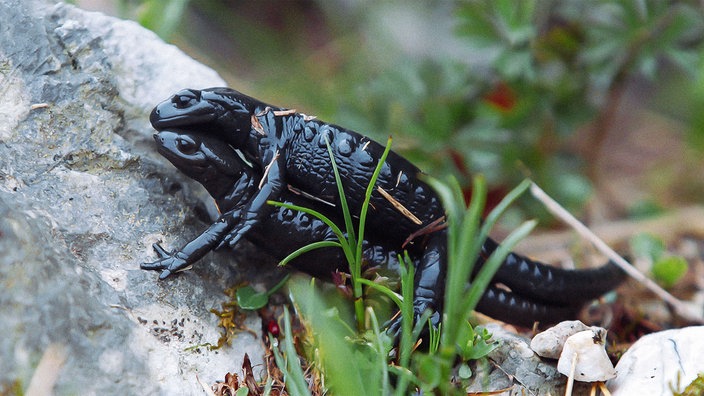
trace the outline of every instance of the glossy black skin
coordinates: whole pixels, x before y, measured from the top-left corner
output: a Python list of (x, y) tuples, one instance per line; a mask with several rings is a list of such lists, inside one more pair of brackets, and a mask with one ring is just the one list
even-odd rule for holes
[[(155, 244), (160, 260), (142, 265), (145, 269), (166, 270), (175, 260), (189, 266), (219, 244), (233, 226), (233, 220), (255, 193), (260, 179), (254, 170), (243, 163), (231, 147), (214, 137), (202, 133), (166, 130), (154, 135), (159, 152), (183, 172), (203, 185), (214, 198), (223, 214), (218, 221), (201, 235), (178, 251), (169, 253)], [(491, 285), (479, 303), (478, 310), (496, 318), (519, 325), (529, 326), (535, 321), (549, 323), (573, 317), (582, 304), (610, 289), (603, 281), (621, 273), (611, 265), (595, 270), (567, 271), (543, 265), (511, 253), (497, 273), (493, 281), (509, 286), (513, 293)], [(330, 228), (321, 221), (304, 213), (282, 208), (274, 208), (270, 215), (251, 229), (245, 237), (280, 260), (295, 249), (316, 241), (336, 239)], [(345, 258), (339, 248), (326, 248), (316, 250), (292, 261), (294, 267), (317, 277), (328, 278), (336, 270), (345, 271)], [(367, 267), (374, 267), (394, 281), (398, 279), (399, 269), (396, 250), (387, 242), (365, 242), (363, 256)], [(281, 198), (285, 202), (325, 211), (323, 204), (285, 190)], [(482, 264), (485, 257), (496, 248), (496, 242), (488, 240), (477, 263), (477, 270)], [(418, 257), (414, 257), (417, 266)]]
[[(344, 191), (353, 216), (359, 213), (368, 183), (384, 150), (383, 146), (358, 133), (319, 121), (300, 113), (266, 104), (229, 88), (213, 88), (200, 91), (185, 89), (159, 105), (151, 112), (150, 121), (155, 129), (177, 128), (201, 131), (216, 136), (243, 152), (254, 165), (264, 181), (241, 215), (241, 219), (226, 237), (223, 243), (233, 246), (253, 227), (269, 215), (273, 209), (265, 201), (279, 199), (288, 184), (336, 206), (335, 215), (342, 216), (337, 187), (325, 141), (329, 142), (341, 174)], [(417, 177), (421, 172), (409, 162), (394, 152), (390, 152), (378, 177), (376, 187), (383, 189), (405, 208), (418, 217), (420, 225), (401, 214), (390, 201), (376, 191), (372, 194), (366, 228), (372, 240), (382, 240), (400, 248), (408, 237), (444, 217), (444, 211), (434, 191)], [(407, 247), (415, 255), (419, 256), (414, 289), (414, 313), (417, 320), (427, 310), (432, 311), (431, 320), (436, 326), (439, 322), (444, 289), (446, 264), (446, 231), (441, 229), (414, 239)]]
[[(300, 113), (266, 104), (229, 88), (213, 88), (204, 90), (184, 90), (158, 105), (152, 112), (150, 120), (155, 129), (178, 128), (204, 132), (220, 139), (243, 152), (254, 165), (255, 171), (263, 181), (254, 195), (237, 215), (232, 228), (222, 243), (232, 246), (252, 228), (269, 216), (273, 209), (265, 201), (279, 199), (288, 185), (335, 205), (335, 209), (325, 211), (326, 215), (341, 216), (336, 183), (326, 145), (326, 140), (330, 144), (340, 171), (345, 194), (353, 214), (359, 211), (368, 181), (383, 151), (383, 146), (355, 132), (319, 121)], [(387, 243), (399, 250), (408, 238), (442, 218), (444, 212), (434, 191), (418, 177), (420, 170), (392, 151), (383, 166), (376, 186), (384, 189), (396, 201), (419, 218), (421, 224), (416, 224), (403, 214), (386, 198), (375, 191), (372, 195), (366, 230), (371, 241)], [(446, 240), (445, 229), (415, 237), (408, 248), (416, 259), (416, 275), (414, 291), (414, 315), (417, 320), (425, 310), (430, 310), (433, 324), (439, 324), (446, 267)], [(162, 277), (183, 268), (179, 265), (171, 265), (162, 273)], [(391, 328), (399, 327), (400, 319)]]

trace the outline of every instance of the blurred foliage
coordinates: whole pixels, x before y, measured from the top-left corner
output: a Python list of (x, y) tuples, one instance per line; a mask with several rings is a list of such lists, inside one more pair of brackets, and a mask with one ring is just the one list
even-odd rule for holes
[[(689, 125), (688, 143), (704, 152), (704, 117), (699, 109), (704, 103), (704, 68), (702, 46), (704, 39), (704, 13), (698, 1), (636, 0), (469, 0), (450, 3), (440, 1), (374, 4), (336, 1), (247, 2), (193, 1), (181, 17), (185, 1), (158, 2), (122, 0), (122, 4), (140, 5), (130, 12), (150, 27), (181, 26), (174, 40), (211, 46), (208, 55), (233, 86), (267, 101), (297, 109), (382, 140), (393, 134), (397, 150), (431, 175), (454, 174), (467, 187), (473, 173), (484, 173), (490, 185), (501, 193), (528, 175), (571, 211), (581, 209), (591, 194), (595, 177), (591, 168), (629, 82), (651, 85), (655, 93), (674, 88), (660, 100), (660, 108), (670, 108)], [(399, 42), (379, 33), (380, 25), (396, 23), (397, 10), (414, 12), (420, 17), (452, 4), (443, 23), (455, 26), (453, 39), (464, 49), (453, 56), (433, 54), (418, 55), (404, 50)], [(575, 133), (588, 127), (590, 138), (579, 141), (588, 147), (575, 147)], [(408, 36), (406, 41), (419, 40), (425, 37)], [(418, 35), (433, 34), (419, 27)]]
[(688, 263), (684, 257), (670, 254), (667, 252), (665, 244), (662, 240), (652, 235), (645, 233), (633, 235), (629, 242), (630, 248), (633, 255), (640, 260), (644, 260), (651, 265), (651, 273), (654, 279), (662, 286), (666, 288), (671, 288), (678, 282), (683, 279), (688, 270)]
[[(704, 373), (699, 373), (695, 379), (682, 391), (680, 393), (677, 389), (680, 387), (674, 388), (671, 384), (669, 389), (673, 392), (673, 396), (693, 396), (700, 395), (704, 394)], [(678, 386), (679, 384), (680, 378), (678, 374)]]
[[(367, 122), (358, 122), (361, 130), (403, 133), (407, 140), (406, 155), (432, 173), (458, 173), (462, 176), (477, 172), (483, 172), (494, 186), (511, 184), (527, 172), (552, 195), (571, 209), (582, 207), (590, 192), (586, 159), (578, 156), (569, 145), (569, 140), (579, 128), (589, 123), (596, 129), (597, 140), (609, 122), (626, 80), (635, 77), (657, 80), (661, 73), (684, 73), (691, 76), (697, 69), (701, 52), (703, 21), (701, 8), (693, 2), (647, 1), (521, 1), (500, 0), (462, 2), (456, 7), (457, 33), (471, 48), (482, 48), (493, 55), (485, 68), (470, 68), (461, 63), (438, 60), (409, 62), (379, 76), (362, 88), (343, 106), (345, 111), (363, 115)], [(594, 141), (592, 151), (598, 150), (600, 142)]]
[(118, 11), (118, 15), (123, 18), (129, 18), (137, 21), (143, 26), (153, 31), (163, 39), (169, 39), (176, 29), (177, 29), (188, 4), (189, 0), (120, 0), (116, 2)]

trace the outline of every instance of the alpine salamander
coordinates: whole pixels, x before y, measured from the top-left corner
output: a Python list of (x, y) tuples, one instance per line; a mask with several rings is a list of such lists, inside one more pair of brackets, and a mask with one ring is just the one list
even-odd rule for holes
[[(142, 264), (143, 269), (162, 270), (162, 277), (169, 276), (171, 270), (185, 269), (220, 244), (236, 225), (238, 216), (256, 193), (261, 177), (256, 170), (246, 165), (231, 146), (211, 134), (193, 131), (164, 130), (154, 135), (159, 152), (185, 174), (202, 184), (215, 200), (222, 214), (218, 220), (202, 234), (179, 250), (169, 253), (156, 243), (154, 247), (159, 257), (156, 262)], [(620, 270), (610, 265), (590, 270), (568, 271), (541, 264), (512, 253), (507, 258), (479, 303), (477, 310), (501, 320), (520, 325), (529, 326), (535, 321), (550, 323), (573, 317), (584, 303), (611, 289), (620, 282)], [(335, 240), (336, 237), (325, 223), (307, 214), (277, 207), (249, 230), (244, 237), (279, 259), (300, 247), (321, 240)], [(345, 258), (339, 248), (324, 248), (312, 251), (294, 260), (292, 266), (311, 275), (329, 279), (335, 270), (344, 271)], [(397, 259), (398, 246), (384, 239), (368, 240), (364, 241), (363, 255), (366, 266), (377, 270), (391, 278), (398, 278), (399, 266)], [(286, 188), (278, 198), (284, 202), (330, 212), (329, 206), (301, 195), (300, 191)], [(484, 260), (497, 246), (493, 240), (486, 241), (481, 257), (477, 259), (476, 271), (482, 265)], [(508, 286), (512, 291), (497, 287), (497, 282)], [(418, 266), (418, 256), (413, 256), (414, 262)]]

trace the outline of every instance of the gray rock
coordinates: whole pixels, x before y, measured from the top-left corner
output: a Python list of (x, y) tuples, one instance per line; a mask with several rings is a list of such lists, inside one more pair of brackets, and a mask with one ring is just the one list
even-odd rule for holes
[[(492, 335), (493, 340), (499, 341), (499, 346), (487, 356), (492, 363), (487, 372), (480, 373), (479, 378), (467, 391), (478, 392), (495, 391), (507, 389), (499, 395), (559, 395), (565, 393), (567, 378), (558, 372), (556, 366), (557, 361), (552, 359), (544, 359), (537, 355), (530, 347), (528, 338), (509, 332), (496, 323), (484, 325)], [(576, 383), (572, 393), (576, 396), (589, 394), (590, 386), (583, 383)], [(488, 385), (484, 378), (489, 378)]]
[[(207, 226), (195, 208), (200, 205), (200, 188), (182, 176), (153, 150), (148, 115), (153, 106), (180, 88), (225, 85), (219, 76), (136, 24), (80, 10), (68, 5), (36, 0), (4, 0), (0, 4), (0, 252), (0, 389), (15, 384), (26, 389), (46, 348), (63, 351), (65, 357), (52, 388), (56, 394), (201, 394), (196, 375), (208, 384), (223, 378), (226, 372), (239, 372), (243, 353), (248, 352), (255, 366), (262, 361), (263, 353), (257, 338), (243, 331), (232, 348), (186, 350), (191, 346), (218, 341), (217, 318), (208, 311), (227, 299), (221, 292), (243, 274), (227, 254), (210, 255), (191, 271), (160, 283), (156, 273), (139, 270), (139, 262), (154, 260), (150, 245), (160, 240), (168, 247), (179, 247)], [(250, 315), (244, 325), (258, 332), (262, 328), (256, 315)]]

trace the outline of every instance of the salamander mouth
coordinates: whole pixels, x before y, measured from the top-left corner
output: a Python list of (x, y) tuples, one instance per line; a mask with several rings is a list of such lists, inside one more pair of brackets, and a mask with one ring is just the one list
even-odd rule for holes
[(207, 171), (208, 167), (207, 163), (200, 163), (200, 161), (186, 159), (182, 156), (178, 155), (172, 151), (164, 147), (160, 147), (156, 150), (170, 162), (175, 166), (185, 173), (190, 174), (201, 174)]
[(160, 139), (158, 133), (153, 135), (154, 138), (157, 144), (157, 151), (171, 163), (182, 171), (188, 174), (201, 174), (207, 171), (208, 165), (207, 161), (204, 156), (200, 155), (185, 156), (183, 153), (176, 151)]
[(209, 111), (202, 111), (205, 109), (200, 109), (200, 113), (192, 109), (188, 112), (176, 109), (170, 106), (165, 106), (158, 106), (150, 113), (150, 122), (155, 129), (160, 131), (167, 128), (172, 127), (188, 128), (190, 126), (194, 126), (193, 127), (211, 122), (217, 118), (215, 112)]
[(183, 114), (185, 115), (177, 115), (164, 118), (154, 118), (150, 120), (154, 128), (158, 130), (162, 130), (166, 128), (173, 127), (188, 127), (186, 126), (197, 124), (203, 120), (203, 119), (208, 120), (212, 118), (207, 116), (199, 116), (189, 115)]

